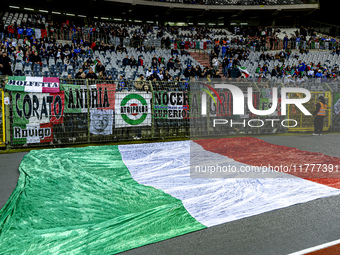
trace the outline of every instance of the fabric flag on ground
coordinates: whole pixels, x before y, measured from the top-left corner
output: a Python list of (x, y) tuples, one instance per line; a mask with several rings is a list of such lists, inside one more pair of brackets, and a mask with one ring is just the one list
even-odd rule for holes
[(144, 245), (205, 228), (205, 227), (191, 216), (183, 206), (181, 201), (162, 191), (148, 186), (141, 185), (132, 178), (128, 168), (124, 164), (117, 146), (103, 146), (99, 147), (72, 148), (32, 151), (25, 156), (19, 167), (20, 175), (17, 186), (6, 205), (0, 211), (0, 254), (113, 254)]
[(9, 76), (8, 81), (5, 88), (8, 90), (15, 91), (29, 92), (48, 93), (59, 93), (60, 91), (59, 82), (59, 78), (53, 77), (36, 77), (14, 76)]
[(268, 143), (258, 138), (246, 137), (241, 137), (239, 138), (217, 139), (204, 139), (196, 141), (199, 144), (206, 150), (232, 158), (237, 161), (254, 166), (282, 166), (290, 169), (290, 175), (295, 176), (340, 189), (340, 158), (332, 156), (325, 155), (321, 153), (313, 152), (308, 152), (285, 146), (281, 146)]
[(185, 141), (183, 142), (163, 143), (159, 143), (144, 145), (125, 145), (119, 146), (123, 161), (130, 171), (133, 178), (141, 184), (154, 187), (163, 191), (181, 200), (184, 206), (193, 217), (203, 224), (209, 227), (231, 221), (296, 204), (301, 203), (332, 194), (340, 194), (340, 190), (332, 188), (279, 172), (270, 178), (253, 178), (248, 174), (238, 173), (222, 178), (194, 178), (189, 169), (189, 161), (194, 162), (198, 165), (210, 162), (217, 162), (221, 165), (228, 165), (238, 167), (247, 165), (222, 155), (211, 152), (194, 142)]
[(249, 77), (250, 74), (249, 73), (245, 67), (242, 67), (238, 66), (239, 70), (244, 74), (246, 78)]
[(243, 174), (235, 174), (230, 178), (191, 178), (189, 165), (192, 156), (201, 165), (209, 160), (238, 167), (246, 165), (223, 155), (205, 150), (202, 146), (191, 141), (130, 145), (56, 149), (32, 151), (25, 156), (19, 167), (20, 175), (17, 187), (0, 213), (0, 251), (7, 254), (115, 254), (123, 251), (227, 222), (323, 197), (340, 194), (340, 190), (296, 177), (288, 178), (286, 174), (280, 173), (274, 178), (240, 178)]

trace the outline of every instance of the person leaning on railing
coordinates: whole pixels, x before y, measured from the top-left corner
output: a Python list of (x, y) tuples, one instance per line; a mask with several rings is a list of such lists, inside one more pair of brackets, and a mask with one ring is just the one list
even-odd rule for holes
[(120, 75), (117, 84), (118, 82), (117, 86), (118, 84), (117, 90), (119, 91), (128, 90), (127, 82), (125, 81), (122, 75)]
[(140, 91), (144, 91), (142, 90), (148, 91), (148, 86), (147, 82), (146, 82), (143, 74), (141, 74), (139, 78), (137, 78), (135, 83), (134, 86), (135, 90)]
[(98, 79), (97, 74), (96, 76), (96, 72), (95, 74), (92, 67), (91, 68), (90, 66), (89, 71), (86, 75), (86, 79)]

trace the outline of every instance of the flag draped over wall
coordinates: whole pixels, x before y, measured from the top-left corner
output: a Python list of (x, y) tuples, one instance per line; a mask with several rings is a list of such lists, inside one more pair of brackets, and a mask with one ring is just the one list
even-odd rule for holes
[(31, 92), (46, 93), (57, 93), (60, 91), (59, 84), (59, 78), (53, 77), (36, 77), (14, 76), (9, 76), (8, 81), (5, 88), (8, 90), (15, 91)]

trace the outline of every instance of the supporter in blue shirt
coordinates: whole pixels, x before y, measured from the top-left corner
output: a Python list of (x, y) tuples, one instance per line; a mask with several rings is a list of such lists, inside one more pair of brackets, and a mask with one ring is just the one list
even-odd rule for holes
[(298, 37), (296, 37), (296, 41), (298, 44), (301, 40), (301, 39), (298, 35)]
[(226, 56), (227, 47), (224, 43), (222, 46), (222, 51), (221, 49), (222, 55), (222, 59), (224, 59), (225, 54)]
[(124, 80), (122, 75), (120, 75), (118, 81), (118, 91), (126, 90), (129, 88), (127, 88), (125, 80)]
[(24, 30), (19, 24), (17, 32), (18, 34), (18, 39), (23, 39)]
[(316, 78), (321, 78), (322, 76), (322, 71), (319, 69), (317, 73), (315, 75)]
[(74, 49), (74, 52), (78, 55), (79, 55), (81, 51), (79, 47), (78, 47)]
[(30, 27), (29, 25), (28, 28), (26, 30), (26, 35), (30, 37), (31, 35), (32, 37), (33, 31)]
[(284, 49), (286, 49), (288, 45), (288, 36), (286, 35), (283, 40), (284, 42)]
[(299, 71), (301, 75), (302, 74), (303, 76), (303, 72), (304, 72), (306, 67), (304, 63), (300, 60), (299, 62), (298, 69), (298, 73)]

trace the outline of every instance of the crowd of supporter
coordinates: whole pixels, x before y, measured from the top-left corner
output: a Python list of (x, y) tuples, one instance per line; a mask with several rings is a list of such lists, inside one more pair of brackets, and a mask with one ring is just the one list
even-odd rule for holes
[[(30, 36), (25, 35), (22, 41), (22, 45), (12, 38), (10, 39), (5, 39), (1, 41), (1, 51), (6, 53), (7, 57), (13, 56), (15, 60), (19, 57), (23, 63), (37, 64), (42, 65), (42, 59), (47, 59), (52, 58), (57, 59), (61, 59), (66, 66), (70, 64), (74, 65), (79, 57), (86, 57), (93, 54), (93, 50), (103, 51), (108, 50), (125, 51), (122, 47), (118, 46), (118, 47), (101, 42), (94, 42), (79, 40), (75, 40), (70, 44), (66, 43), (64, 46), (61, 43), (57, 44), (55, 39), (51, 34), (51, 37), (45, 37), (37, 40), (34, 35)], [(12, 70), (1, 68), (0, 71), (5, 75), (12, 75)], [(11, 60), (7, 60), (12, 65)]]
[[(245, 37), (248, 36), (262, 36), (260, 37), (272, 36), (281, 32), (281, 28), (274, 28), (271, 26), (235, 26), (233, 31), (235, 35), (241, 35)], [(316, 34), (314, 28), (312, 27), (304, 28), (303, 26), (300, 28), (295, 30), (296, 37), (300, 34), (305, 36), (309, 35), (310, 36), (315, 36)]]
[(224, 45), (222, 44), (231, 45), (235, 45), (244, 46), (253, 50), (259, 51), (268, 50), (273, 50), (281, 48), (286, 49), (301, 49), (299, 48), (308, 49), (322, 49), (331, 50), (338, 46), (338, 42), (335, 38), (331, 38), (326, 35), (317, 35), (313, 27), (304, 28), (304, 27), (297, 29), (291, 34), (285, 34), (281, 39), (278, 35), (282, 31), (277, 28), (273, 29), (272, 27), (259, 27), (248, 27), (244, 28), (236, 27), (234, 33), (237, 36), (233, 37), (222, 37), (215, 40), (215, 44)]
[[(258, 65), (256, 72), (260, 77), (266, 77), (269, 73), (271, 77), (284, 78), (289, 78), (288, 82), (294, 82), (297, 78), (298, 82), (304, 81), (304, 78), (319, 78), (322, 80), (328, 80), (334, 78), (336, 79), (339, 75), (339, 67), (336, 65), (330, 68), (325, 66), (320, 62), (316, 63), (313, 62), (307, 63), (301, 60), (299, 60), (297, 65), (290, 66), (284, 64), (285, 60), (291, 57), (298, 59), (300, 54), (296, 53), (291, 56), (282, 50), (281, 52), (276, 54), (280, 58), (275, 58), (283, 62), (283, 64), (275, 66), (272, 70), (269, 69), (266, 63), (262, 66)], [(262, 53), (259, 60), (273, 61), (274, 59), (272, 54), (268, 54)], [(340, 50), (338, 47), (332, 54), (339, 54)]]
[[(76, 68), (78, 58), (87, 58), (77, 73), (74, 78), (107, 79), (113, 79), (105, 74), (105, 67), (98, 59), (92, 59), (93, 51), (108, 51), (123, 52), (128, 54), (127, 48), (120, 45), (116, 47), (102, 42), (91, 43), (87, 41), (75, 40), (70, 44), (57, 44), (53, 37), (37, 40), (33, 35), (29, 40), (26, 36), (22, 45), (16, 43), (11, 39), (6, 39), (1, 42), (1, 49), (3, 53), (0, 57), (0, 70), (2, 74), (9, 75), (13, 74), (11, 68), (12, 63), (10, 56), (16, 57), (21, 56), (23, 63), (42, 64), (42, 59), (60, 59), (66, 68), (69, 64)], [(221, 48), (217, 43), (214, 49), (209, 56), (210, 64), (210, 68), (203, 69), (199, 66), (194, 67), (189, 65), (186, 69), (182, 70), (179, 59), (175, 55), (183, 55), (188, 53), (184, 49), (178, 50), (172, 50), (173, 57), (166, 60), (161, 56), (153, 58), (146, 75), (145, 80), (156, 81), (174, 81), (178, 77), (172, 77), (169, 73), (170, 70), (179, 70), (188, 79), (201, 79), (220, 78), (221, 75), (231, 78), (237, 78), (241, 75), (237, 70), (241, 60), (247, 60), (250, 50), (241, 48), (231, 48), (223, 44)], [(269, 70), (266, 64), (257, 68), (256, 73), (261, 77), (265, 77), (269, 74), (273, 77), (303, 77), (328, 78), (337, 77), (339, 73), (337, 66), (332, 69), (325, 68), (319, 63), (303, 63), (300, 60), (301, 64), (294, 66), (289, 66), (282, 65)], [(283, 63), (286, 59), (293, 58), (299, 59), (299, 53), (291, 54), (283, 50), (275, 53), (262, 53), (258, 60), (271, 61), (277, 60)], [(135, 59), (127, 55), (123, 62), (123, 66), (145, 66), (142, 57)], [(148, 51), (154, 52), (155, 48), (144, 48), (142, 47), (138, 49), (140, 53)], [(340, 54), (340, 50), (338, 46), (331, 54)], [(220, 63), (222, 66), (223, 74), (219, 74), (218, 67)], [(222, 63), (217, 62), (220, 55), (222, 58)], [(161, 64), (166, 67), (160, 68)]]
[[(7, 26), (0, 22), (1, 49), (0, 64), (0, 72), (5, 75), (12, 75), (14, 62), (19, 58), (23, 64), (42, 65), (43, 60), (53, 59), (62, 63), (62, 67), (58, 69), (59, 74), (71, 65), (77, 74), (69, 74), (68, 78), (87, 79), (113, 79), (112, 74), (106, 72), (105, 65), (97, 58), (93, 57), (93, 51), (106, 52), (121, 52), (128, 56), (122, 61), (123, 66), (150, 68), (144, 75), (140, 75), (139, 79), (156, 82), (161, 81), (181, 81), (180, 75), (170, 75), (170, 71), (178, 71), (187, 79), (203, 79), (208, 80), (221, 77), (236, 78), (241, 76), (239, 67), (242, 60), (248, 60), (250, 51), (261, 51), (277, 49), (280, 30), (272, 27), (235, 27), (235, 37), (222, 30), (218, 31), (207, 27), (185, 27), (155, 26), (148, 24), (137, 26), (129, 24), (119, 24), (96, 22), (87, 26), (80, 27), (67, 20), (60, 25), (49, 22), (41, 15), (32, 15), (27, 20), (23, 20), (20, 25), (15, 23)], [(339, 76), (337, 66), (331, 69), (323, 67), (320, 63), (301, 63), (304, 65), (290, 66), (280, 65), (271, 70), (265, 65), (259, 66), (255, 73), (264, 78), (269, 74), (273, 77), (302, 77), (330, 78)], [(291, 35), (285, 35), (282, 41), (284, 50), (290, 44), (307, 54), (311, 44), (318, 49), (330, 49), (335, 54), (339, 55), (340, 51), (336, 40), (326, 36), (318, 37), (312, 27), (307, 28), (301, 27)], [(209, 56), (210, 66), (206, 68), (188, 65), (184, 69), (176, 55), (187, 55), (188, 45), (185, 40), (195, 40), (198, 39), (211, 39), (214, 47)], [(156, 52), (156, 47), (152, 45), (144, 46), (142, 43), (149, 33), (153, 33), (157, 38), (162, 39), (162, 45), (170, 49), (172, 57), (165, 59), (160, 56), (154, 58), (150, 65), (145, 63), (141, 56), (136, 59), (128, 54), (128, 49), (123, 43), (123, 38), (128, 37), (137, 43), (133, 45), (139, 53), (148, 52)], [(122, 39), (120, 45), (116, 46), (102, 41), (93, 41), (84, 37), (74, 36), (71, 43), (61, 44), (56, 42), (54, 34), (56, 28), (67, 30), (76, 35), (81, 32), (92, 33), (106, 33)], [(277, 60), (282, 61), (291, 57), (300, 58), (297, 54), (291, 55), (289, 50), (275, 53), (263, 53), (258, 60), (271, 61)], [(49, 34), (41, 33), (40, 38), (36, 38), (34, 28), (45, 27)], [(25, 75), (20, 71), (16, 70), (15, 75)], [(223, 72), (218, 72), (221, 64)], [(125, 80), (122, 74), (119, 79)], [(172, 46), (176, 42), (176, 49)], [(240, 47), (230, 47), (235, 45)]]
[[(4, 75), (13, 75), (12, 66), (18, 58), (23, 64), (38, 65), (42, 66), (43, 60), (53, 59), (53, 64), (62, 63), (59, 67), (59, 73), (66, 70), (68, 66), (72, 66), (74, 70), (80, 69), (74, 76), (69, 74), (68, 78), (85, 79), (112, 79), (112, 75), (107, 75), (105, 67), (96, 56), (94, 59), (93, 55), (94, 51), (105, 52), (117, 52), (127, 54), (121, 63), (125, 69), (127, 66), (134, 67), (146, 67), (141, 55), (135, 60), (133, 56), (129, 57), (127, 48), (123, 45), (116, 46), (102, 42), (92, 42), (74, 39), (71, 43), (64, 43), (66, 44), (57, 43), (52, 34), (50, 38), (46, 37), (39, 40), (33, 36), (29, 38), (25, 36), (22, 44), (17, 43), (13, 38), (9, 39), (4, 39), (1, 43), (1, 50), (3, 53), (0, 59), (0, 72)], [(165, 59), (161, 56), (157, 57), (155, 54), (149, 69), (158, 71), (149, 76), (147, 71), (146, 80), (169, 81), (173, 81), (176, 77), (170, 76), (169, 71), (174, 70), (178, 70), (182, 71), (178, 55), (185, 55), (189, 54), (183, 48), (180, 52), (174, 49), (171, 52), (173, 56), (169, 59)], [(155, 47), (144, 47), (143, 45), (136, 50), (141, 54), (148, 52), (155, 52)], [(84, 60), (83, 64), (79, 67), (79, 60)], [(14, 75), (23, 75), (21, 70)], [(165, 65), (165, 68), (160, 68), (161, 65)]]
[(161, 47), (171, 48), (174, 43), (179, 42), (184, 44), (188, 41), (202, 40), (214, 43), (214, 42), (219, 41), (220, 46), (224, 40), (226, 45), (234, 45), (245, 46), (261, 52), (265, 46), (268, 50), (278, 49), (279, 45), (284, 48), (290, 47), (291, 48), (300, 47), (322, 49), (330, 49), (333, 45), (338, 43), (334, 38), (330, 38), (326, 36), (317, 36), (313, 27), (295, 29), (294, 34), (287, 34), (283, 37), (278, 36), (281, 32), (279, 28), (256, 26), (235, 26), (233, 31), (234, 35), (224, 29), (215, 29), (204, 26), (196, 26), (176, 27), (147, 24), (143, 24), (139, 26), (132, 24), (118, 24), (107, 22), (90, 22), (89, 25), (80, 26), (72, 21), (67, 20), (61, 23), (46, 21), (44, 16), (38, 14), (32, 16), (25, 21), (23, 20), (20, 25), (13, 23), (7, 26), (0, 22), (0, 40), (5, 37), (14, 38), (23, 38), (26, 36), (31, 37), (34, 33), (34, 28), (42, 28), (41, 37), (44, 38), (48, 35), (54, 35), (58, 29), (69, 34), (69, 39), (79, 39), (86, 40), (88, 37), (84, 35), (102, 34), (120, 38), (120, 44), (124, 45), (123, 38), (131, 38), (131, 46), (136, 47), (140, 46), (146, 38), (147, 39), (152, 35), (161, 40)]

